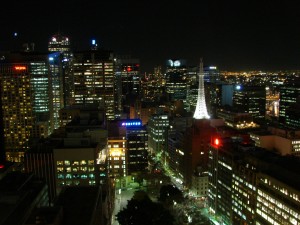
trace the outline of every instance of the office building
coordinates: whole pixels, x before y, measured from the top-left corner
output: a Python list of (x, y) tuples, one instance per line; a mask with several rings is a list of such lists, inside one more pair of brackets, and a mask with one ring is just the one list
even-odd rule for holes
[(71, 43), (69, 38), (59, 33), (57, 33), (50, 37), (48, 44), (48, 51), (51, 52), (61, 52), (70, 53), (71, 49)]
[(124, 112), (129, 114), (129, 109), (130, 105), (134, 103), (138, 96), (140, 96), (141, 89), (141, 85), (140, 64), (139, 59), (132, 58), (128, 56), (120, 56), (116, 58), (116, 72), (115, 70), (116, 78), (116, 91), (117, 97), (116, 102), (118, 103), (118, 107), (117, 107), (119, 112)]
[[(2, 63), (13, 64), (15, 65), (20, 64), (26, 64), (27, 68), (27, 72), (30, 78), (30, 84), (32, 99), (32, 106), (33, 114), (35, 119), (35, 123), (49, 123), (50, 117), (50, 105), (49, 82), (49, 74), (50, 74), (49, 70), (48, 55), (43, 53), (29, 52), (9, 52), (4, 54), (4, 60), (2, 60)], [(50, 128), (43, 133), (47, 136), (50, 132)], [(49, 125), (46, 126), (49, 127)]]
[(259, 128), (259, 124), (258, 124), (253, 121), (253, 117), (251, 114), (247, 113), (240, 113), (234, 112), (220, 108), (218, 108), (216, 116), (219, 118), (223, 119), (225, 123), (225, 125), (231, 127), (235, 129), (242, 130), (246, 130), (255, 129)]
[(59, 33), (50, 37), (48, 44), (49, 60), (50, 70), (49, 83), (51, 98), (50, 104), (51, 116), (51, 133), (54, 129), (58, 129), (60, 124), (59, 115), (59, 110), (67, 105), (71, 105), (74, 101), (73, 100), (73, 92), (74, 94), (73, 85), (74, 81), (71, 73), (72, 69), (72, 62), (73, 54), (71, 51), (71, 43), (69, 38)]
[(287, 110), (286, 108), (285, 115), (285, 124), (288, 128), (298, 130), (300, 129), (300, 121), (299, 117), (300, 113), (300, 98), (299, 96), (295, 104), (291, 105)]
[(266, 91), (265, 86), (252, 86), (240, 85), (236, 85), (234, 90), (233, 99), (233, 106), (238, 112), (242, 112), (251, 114), (252, 115), (254, 119), (261, 119), (265, 118), (266, 110)]
[(0, 86), (2, 105), (2, 112), (4, 127), (4, 138), (6, 157), (7, 161), (18, 162), (23, 161), (24, 153), (28, 148), (34, 123), (33, 110), (33, 104), (31, 82), (31, 78), (28, 64), (9, 64), (1, 63), (0, 68)]
[(204, 82), (215, 83), (219, 83), (220, 81), (220, 73), (219, 69), (215, 66), (213, 65), (209, 65), (211, 66), (206, 66), (203, 68), (204, 76)]
[(63, 220), (61, 225), (98, 225), (111, 224), (112, 218), (113, 208), (114, 196), (111, 188), (107, 185), (102, 185), (98, 186), (92, 186), (84, 187), (80, 186), (72, 187), (65, 187), (63, 191), (57, 200), (55, 207), (62, 208), (62, 212)]
[(165, 144), (166, 146), (167, 136), (167, 130), (169, 127), (169, 118), (167, 114), (155, 114), (150, 117), (148, 124), (148, 143), (149, 153), (152, 154), (157, 154), (163, 151)]
[(119, 137), (125, 137), (127, 144), (127, 149), (126, 156), (127, 154), (128, 171), (128, 175), (134, 175), (144, 173), (148, 171), (148, 133), (146, 129), (142, 124), (142, 121), (138, 119), (130, 119), (126, 120), (121, 120), (118, 122), (119, 130)]
[[(279, 121), (283, 124), (288, 127), (293, 127), (297, 126), (297, 121), (294, 122), (293, 116), (293, 112), (294, 108), (297, 110), (297, 105), (299, 105), (299, 103), (297, 99), (299, 99), (300, 93), (300, 85), (298, 84), (294, 85), (288, 84), (290, 85), (284, 85), (280, 87), (279, 114)], [(290, 111), (290, 107), (294, 107), (293, 108)]]
[(51, 98), (50, 105), (50, 121), (51, 125), (50, 128), (52, 133), (54, 130), (59, 128), (60, 121), (59, 118), (59, 110), (63, 108), (65, 104), (64, 102), (63, 91), (64, 86), (63, 85), (64, 80), (63, 75), (62, 59), (62, 55), (60, 52), (57, 52), (49, 54), (49, 65), (50, 69), (49, 84)]
[(250, 137), (254, 143), (256, 145), (255, 146), (263, 148), (270, 151), (275, 151), (280, 154), (283, 155), (291, 155), (300, 156), (300, 130), (288, 129), (282, 129), (275, 127), (268, 126), (268, 130), (256, 131), (250, 132)]
[(115, 178), (116, 180), (116, 186), (121, 188), (126, 186), (126, 181), (125, 177), (128, 175), (128, 171), (127, 146), (127, 140), (123, 137), (109, 137), (108, 140), (108, 173), (109, 177)]
[(187, 69), (184, 60), (175, 60), (171, 59), (167, 61), (166, 76), (166, 83), (165, 88), (166, 86), (166, 92), (170, 101), (182, 100), (186, 100), (187, 90), (187, 85), (186, 81), (187, 75)]
[(57, 196), (56, 186), (54, 158), (53, 154), (53, 150), (56, 146), (61, 144), (61, 140), (55, 140), (47, 139), (42, 142), (42, 141), (29, 149), (25, 154), (24, 159), (24, 170), (28, 173), (32, 173), (38, 178), (45, 181), (47, 185), (48, 189), (49, 203), (48, 205), (52, 205)]
[(5, 147), (4, 142), (4, 125), (3, 121), (4, 122), (2, 118), (3, 118), (2, 107), (2, 98), (0, 95), (0, 165), (2, 165), (3, 166), (5, 161), (6, 161)]
[(272, 152), (238, 141), (235, 137), (227, 138), (221, 138), (217, 135), (212, 137), (210, 146), (209, 169), (209, 188), (208, 201), (210, 213), (215, 215), (219, 223), (232, 224), (295, 224), (299, 223), (299, 184), (298, 180), (299, 174), (299, 158), (291, 156), (284, 157)]
[(114, 63), (113, 54), (111, 51), (101, 50), (89, 50), (91, 51), (78, 52), (74, 53), (73, 67), (74, 89), (74, 103), (83, 105), (93, 103), (98, 104), (100, 108), (104, 108), (105, 110), (107, 120), (113, 120), (115, 117), (115, 80)]

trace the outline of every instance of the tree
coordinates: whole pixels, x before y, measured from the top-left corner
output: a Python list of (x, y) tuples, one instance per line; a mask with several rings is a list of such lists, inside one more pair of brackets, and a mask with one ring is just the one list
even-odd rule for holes
[(123, 209), (116, 215), (118, 222), (122, 225), (173, 225), (174, 218), (173, 217), (168, 210), (163, 207), (162, 204), (153, 202), (149, 197), (144, 191), (136, 191), (132, 199), (128, 201), (127, 207)]
[(182, 191), (173, 185), (163, 185), (160, 190), (160, 194), (158, 198), (158, 201), (162, 203), (166, 206), (168, 207), (174, 204), (174, 202), (179, 203), (179, 204), (185, 201), (184, 196)]

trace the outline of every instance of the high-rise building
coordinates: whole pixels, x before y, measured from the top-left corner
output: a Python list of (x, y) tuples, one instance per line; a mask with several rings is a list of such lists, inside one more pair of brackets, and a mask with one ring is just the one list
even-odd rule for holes
[(162, 152), (164, 148), (164, 145), (166, 145), (167, 130), (169, 126), (169, 119), (168, 115), (164, 114), (155, 114), (150, 117), (148, 124), (148, 142), (149, 152), (152, 153), (157, 153), (155, 154)]
[(72, 75), (74, 79), (74, 103), (83, 105), (85, 104), (94, 103), (100, 105), (98, 106), (105, 109), (105, 111), (107, 120), (113, 120), (115, 117), (115, 83), (114, 60), (112, 51), (100, 50), (89, 50), (91, 51), (78, 52), (74, 53), (73, 66)]
[(120, 130), (120, 136), (125, 137), (127, 144), (127, 149), (128, 175), (134, 175), (142, 173), (148, 171), (148, 133), (145, 127), (146, 126), (142, 126), (142, 121), (138, 119), (130, 119), (126, 120), (122, 120), (119, 122)]
[(167, 61), (166, 76), (166, 92), (168, 95), (170, 101), (183, 100), (185, 100), (187, 95), (187, 69), (184, 60), (171, 60), (171, 59)]
[(204, 76), (204, 82), (214, 83), (218, 83), (220, 80), (220, 72), (216, 66), (206, 66), (203, 68)]
[(52, 204), (57, 197), (56, 188), (56, 179), (55, 168), (53, 154), (53, 149), (55, 145), (61, 144), (61, 141), (50, 141), (48, 138), (47, 141), (38, 143), (36, 146), (32, 147), (25, 153), (24, 160), (24, 168), (27, 173), (32, 173), (38, 178), (45, 181), (48, 187), (49, 197), (49, 203)]
[(67, 37), (59, 33), (58, 33), (54, 35), (50, 38), (50, 39), (48, 43), (48, 51), (51, 52), (70, 52), (71, 46), (70, 39)]
[(221, 138), (218, 136), (213, 136), (211, 141), (209, 154), (209, 189), (208, 198), (209, 212), (217, 217), (220, 222), (227, 224), (295, 224), (299, 223), (299, 210), (298, 206), (300, 201), (299, 184), (298, 180), (299, 174), (299, 158), (291, 156), (287, 156), (283, 157), (277, 154), (260, 148), (256, 148), (250, 144), (246, 144), (234, 137)]
[(121, 188), (125, 186), (126, 185), (125, 180), (125, 178), (128, 174), (128, 169), (127, 152), (127, 140), (123, 137), (109, 137), (108, 140), (108, 175), (113, 178), (116, 178), (116, 185)]
[(130, 105), (134, 103), (135, 99), (140, 95), (141, 89), (141, 85), (140, 64), (139, 59), (129, 58), (131, 57), (119, 56), (121, 57), (116, 59), (116, 90), (117, 96), (116, 102), (118, 103), (118, 107), (117, 107), (119, 112), (124, 112), (129, 114), (129, 109)]
[(59, 118), (59, 110), (63, 108), (64, 106), (63, 87), (64, 89), (63, 82), (62, 55), (60, 52), (57, 52), (49, 54), (49, 60), (50, 74), (49, 79), (50, 97), (51, 101), (50, 102), (50, 119), (51, 127), (50, 125), (51, 132), (55, 129), (59, 128), (60, 121)]
[(5, 154), (4, 137), (4, 127), (2, 111), (2, 98), (0, 95), (0, 164), (3, 168), (4, 163), (6, 160)]
[(51, 131), (58, 128), (60, 124), (59, 117), (59, 110), (67, 105), (71, 105), (73, 102), (72, 93), (73, 95), (73, 79), (71, 71), (72, 71), (72, 59), (73, 55), (71, 51), (71, 43), (69, 38), (59, 33), (52, 36), (48, 42), (49, 62), (50, 67), (49, 68), (50, 71), (49, 82), (51, 101), (50, 100), (51, 120)]
[(50, 103), (49, 92), (49, 80), (48, 78), (49, 74), (49, 70), (48, 63), (46, 57), (48, 56), (44, 55), (42, 56), (44, 60), (37, 61), (38, 57), (36, 55), (35, 58), (29, 64), (30, 68), (31, 80), (31, 84), (33, 92), (33, 111), (37, 122), (42, 122), (46, 121), (48, 122), (50, 118), (49, 117), (50, 110), (49, 107)]
[(34, 122), (33, 111), (33, 104), (31, 83), (31, 79), (29, 65), (26, 63), (18, 64), (0, 63), (0, 89), (2, 104), (2, 108), (4, 128), (5, 149), (6, 155), (6, 160), (14, 162), (19, 162), (23, 161), (24, 153), (28, 148)]
[[(49, 86), (49, 69), (48, 56), (46, 53), (26, 52), (9, 52), (4, 54), (4, 58), (3, 63), (12, 64), (22, 64), (26, 65), (28, 69), (27, 73), (30, 78), (30, 84), (32, 99), (32, 104), (33, 114), (35, 118), (35, 126), (38, 123), (43, 123), (47, 127), (43, 133), (42, 131), (44, 137), (48, 136), (50, 131), (49, 127), (50, 115), (50, 105), (51, 99), (50, 101)], [(38, 137), (40, 136), (35, 136), (36, 132), (33, 136)], [(35, 130), (38, 128), (34, 128)]]
[(252, 86), (240, 85), (236, 85), (233, 96), (233, 107), (239, 112), (244, 112), (252, 114), (253, 118), (256, 119), (260, 119), (265, 118), (266, 110), (266, 91), (265, 86)]
[[(293, 85), (289, 84), (290, 85), (283, 85), (280, 89), (279, 111), (279, 120), (282, 124), (286, 124), (286, 126), (292, 127), (294, 123), (293, 120), (293, 111), (296, 111), (297, 107), (296, 108), (297, 102), (299, 106), (300, 90), (300, 84)], [(292, 110), (289, 110), (291, 106), (292, 108), (293, 106)], [(298, 119), (299, 121), (299, 117), (298, 115)], [(288, 113), (288, 118), (287, 116)]]

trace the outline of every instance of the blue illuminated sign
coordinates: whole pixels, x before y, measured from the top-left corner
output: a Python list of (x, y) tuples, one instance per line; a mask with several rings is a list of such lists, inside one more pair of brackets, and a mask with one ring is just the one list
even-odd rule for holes
[(126, 120), (125, 122), (124, 120), (121, 124), (122, 127), (133, 127), (142, 126), (142, 122), (139, 120)]

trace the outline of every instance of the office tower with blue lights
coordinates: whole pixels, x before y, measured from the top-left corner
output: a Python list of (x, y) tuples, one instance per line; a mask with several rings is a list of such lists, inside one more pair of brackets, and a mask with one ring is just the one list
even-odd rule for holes
[(74, 100), (74, 104), (79, 104), (83, 105), (93, 103), (98, 105), (105, 110), (107, 120), (114, 120), (115, 116), (115, 79), (114, 56), (112, 51), (106, 50), (99, 49), (95, 50), (92, 50), (77, 52), (74, 53), (72, 74), (74, 82), (74, 95), (73, 93)]
[(60, 34), (54, 34), (50, 39), (48, 43), (49, 61), (49, 69), (50, 73), (49, 80), (49, 88), (51, 101), (50, 102), (50, 111), (51, 119), (50, 117), (51, 127), (51, 132), (59, 127), (60, 122), (59, 119), (59, 110), (63, 108), (66, 104), (70, 105), (72, 103), (73, 83), (71, 73), (71, 63), (70, 65), (72, 59), (71, 46), (69, 38)]
[(145, 127), (146, 126), (142, 126), (142, 121), (138, 119), (130, 119), (126, 120), (121, 120), (119, 124), (121, 128), (121, 136), (125, 135), (125, 138), (127, 142), (127, 161), (128, 165), (127, 167), (128, 171), (128, 175), (136, 175), (142, 173), (148, 172), (148, 133)]
[(186, 80), (187, 76), (187, 68), (184, 60), (175, 60), (171, 59), (167, 61), (166, 75), (165, 80), (166, 78), (166, 83), (165, 88), (166, 86), (166, 92), (170, 101), (183, 100), (187, 99), (186, 98), (187, 86)]

